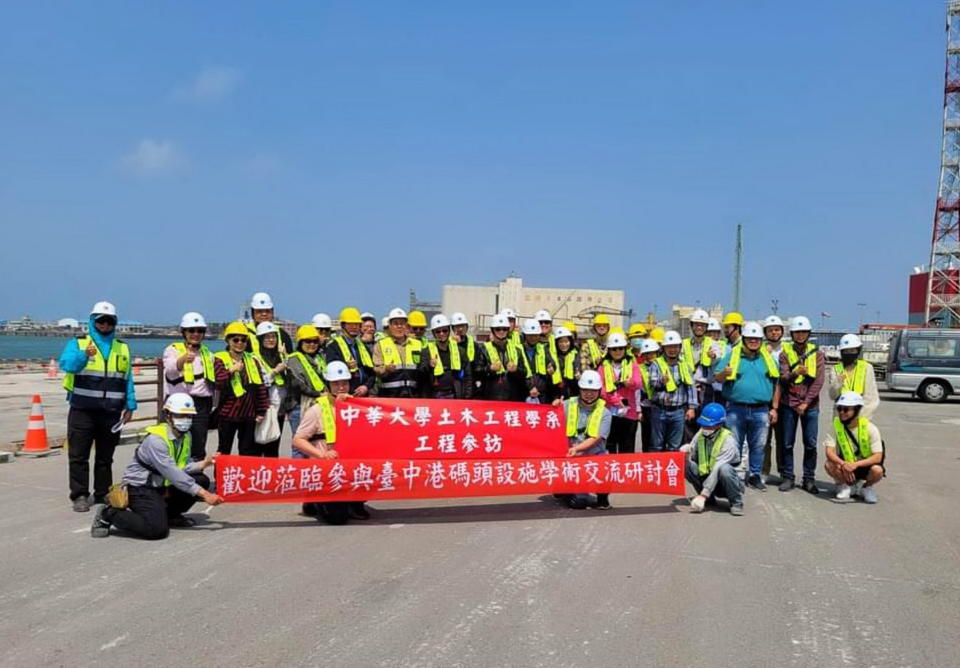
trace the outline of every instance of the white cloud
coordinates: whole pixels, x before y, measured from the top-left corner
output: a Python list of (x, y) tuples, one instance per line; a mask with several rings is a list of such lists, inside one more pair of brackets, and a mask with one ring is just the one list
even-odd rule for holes
[(176, 88), (173, 93), (175, 99), (201, 103), (219, 100), (234, 92), (243, 77), (237, 69), (226, 67), (207, 67), (202, 70), (190, 84)]
[(156, 140), (147, 138), (140, 141), (136, 149), (121, 159), (121, 163), (128, 171), (140, 174), (146, 174), (170, 171), (182, 166), (186, 161), (185, 156), (181, 150), (169, 140)]

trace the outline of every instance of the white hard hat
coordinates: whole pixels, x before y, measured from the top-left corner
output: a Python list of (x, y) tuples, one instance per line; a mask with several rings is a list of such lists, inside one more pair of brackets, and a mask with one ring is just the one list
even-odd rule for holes
[(653, 352), (657, 352), (660, 348), (660, 344), (654, 339), (650, 338), (645, 338), (642, 343), (640, 350), (641, 354), (645, 354)]
[(535, 315), (535, 319), (539, 322), (552, 322), (552, 317), (549, 311), (543, 309), (538, 311)]
[(273, 309), (274, 305), (269, 294), (264, 292), (257, 292), (251, 297), (250, 307), (254, 309)]
[(336, 381), (345, 380), (349, 381), (351, 378), (351, 374), (346, 364), (341, 361), (337, 360), (329, 363), (324, 370), (324, 379), (328, 381)]
[(509, 308), (505, 308), (501, 310), (501, 314), (505, 315), (509, 319), (516, 319), (516, 314), (514, 310)]
[(864, 406), (864, 399), (860, 394), (852, 391), (848, 391), (841, 394), (836, 401), (836, 406), (847, 406), (849, 407)]
[(538, 335), (542, 333), (542, 331), (538, 320), (534, 319), (527, 319), (523, 321), (522, 330), (523, 335)]
[(439, 329), (448, 328), (451, 326), (450, 320), (443, 314), (436, 314), (431, 318), (430, 323), (430, 327), (431, 331)]
[(743, 326), (741, 334), (743, 338), (763, 338), (763, 330), (757, 321), (748, 321)]
[(682, 345), (682, 340), (678, 332), (671, 330), (664, 333), (664, 338), (662, 344), (663, 346), (672, 345)]
[(171, 393), (164, 402), (163, 409), (173, 414), (188, 415), (195, 415), (197, 412), (193, 398), (189, 394), (182, 392)]
[(183, 315), (181, 319), (180, 326), (181, 329), (190, 328), (207, 328), (207, 324), (204, 318), (200, 313), (194, 312), (188, 312)]
[(809, 319), (804, 316), (796, 316), (790, 320), (790, 331), (812, 331), (812, 327)]
[(616, 332), (609, 335), (607, 339), (606, 344), (607, 348), (625, 348), (627, 345), (627, 341), (624, 335), (618, 332)]
[(572, 333), (565, 327), (561, 326), (555, 329), (553, 333), (555, 339), (559, 339), (565, 337), (572, 337)]
[(468, 321), (464, 313), (460, 312), (456, 312), (451, 315), (450, 324), (454, 326), (459, 325), (469, 325)]
[(364, 312), (362, 313), (361, 314), (361, 320), (372, 320), (376, 321), (375, 315), (369, 312)]
[(381, 327), (382, 329), (386, 329), (389, 325), (390, 320), (389, 316), (384, 316), (381, 320)]
[(602, 383), (600, 375), (596, 370), (585, 370), (579, 378), (578, 386), (580, 389), (595, 390), (601, 390), (602, 386)]
[(721, 331), (721, 327), (718, 319), (710, 317), (708, 321), (707, 331)]
[(111, 302), (101, 301), (94, 304), (91, 310), (91, 315), (105, 315), (116, 318), (117, 316), (116, 308)]
[(316, 313), (312, 319), (312, 323), (316, 328), (321, 329), (332, 329), (332, 321), (329, 315), (325, 313)]
[(387, 317), (388, 320), (401, 319), (407, 319), (407, 313), (401, 308), (393, 308), (389, 313)]
[(862, 347), (862, 342), (859, 336), (853, 333), (849, 333), (842, 336), (839, 343), (838, 350), (854, 349)]
[(763, 322), (763, 328), (774, 326), (778, 326), (782, 328), (784, 325), (783, 321), (776, 315), (769, 315)]
[(705, 310), (701, 309), (694, 310), (689, 319), (690, 323), (699, 323), (708, 324), (709, 320), (709, 314)]
[(272, 333), (279, 333), (279, 329), (275, 323), (271, 322), (262, 322), (257, 325), (256, 330), (256, 335), (260, 336)]
[(507, 314), (501, 312), (493, 316), (491, 320), (491, 329), (496, 328), (509, 328), (510, 326)]

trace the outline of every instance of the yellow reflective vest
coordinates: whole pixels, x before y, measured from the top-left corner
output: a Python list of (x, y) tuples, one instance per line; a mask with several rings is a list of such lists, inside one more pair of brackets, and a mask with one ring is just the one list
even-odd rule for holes
[[(88, 357), (85, 367), (77, 373), (66, 373), (61, 387), (72, 393), (70, 400), (71, 405), (79, 409), (120, 411), (126, 407), (127, 385), (127, 377), (130, 367), (130, 351), (126, 343), (114, 337), (107, 359), (102, 356), (99, 347), (95, 345), (96, 351), (92, 357)], [(94, 342), (90, 335), (76, 338), (79, 349), (85, 354), (88, 346)]]
[[(817, 356), (816, 348), (813, 344), (808, 342), (805, 349), (805, 358), (803, 367), (804, 371), (800, 371), (801, 367), (797, 367), (798, 374), (794, 381), (795, 385), (801, 383), (808, 377), (812, 378), (816, 376), (817, 370), (816, 360)], [(783, 343), (783, 351), (792, 370), (800, 358), (792, 342)]]
[[(257, 362), (252, 354), (244, 352), (243, 357), (244, 369), (246, 373), (249, 384), (262, 386), (263, 382)], [(239, 372), (233, 372), (230, 379), (232, 392), (238, 398), (246, 394), (241, 375)], [(222, 361), (228, 370), (235, 362), (228, 351), (216, 352), (214, 356)]]
[[(427, 346), (431, 359), (437, 360), (433, 370), (434, 376), (438, 377), (443, 375), (445, 371), (440, 356), (438, 347), (436, 341), (428, 341)], [(448, 350), (450, 354), (450, 358), (451, 370), (457, 372), (461, 371), (461, 363), (458, 343), (448, 339)]]
[[(179, 448), (177, 448), (175, 442), (170, 437), (167, 423), (163, 422), (145, 429), (147, 433), (160, 437), (166, 445), (168, 453), (179, 469), (185, 469), (190, 459), (191, 445), (192, 441), (190, 432), (184, 433)], [(171, 486), (170, 480), (165, 479), (164, 486)]]
[[(726, 382), (733, 382), (737, 378), (742, 354), (743, 344), (741, 341), (733, 347), (728, 366), (730, 373)], [(767, 349), (765, 345), (761, 344), (759, 353), (765, 364), (769, 378), (780, 378), (779, 366)]]
[(833, 423), (836, 441), (842, 457), (847, 462), (854, 462), (868, 458), (873, 455), (869, 437), (869, 429), (870, 422), (865, 417), (860, 417), (857, 422), (856, 437), (856, 443), (851, 443), (844, 425), (839, 418), (834, 418)]
[[(583, 433), (578, 432), (579, 412), (579, 397), (572, 397), (566, 401), (566, 433), (567, 437), (583, 437)], [(605, 401), (602, 399), (597, 399), (592, 409), (588, 418), (585, 433), (586, 437), (593, 438), (598, 437), (605, 407)]]
[(698, 467), (698, 471), (701, 476), (708, 475), (715, 465), (717, 457), (722, 450), (723, 443), (731, 433), (728, 429), (722, 428), (717, 430), (713, 444), (709, 455), (706, 450), (706, 438), (701, 432), (697, 439)]
[(337, 438), (336, 420), (334, 402), (334, 398), (328, 394), (315, 398), (315, 400), (321, 415), (321, 420), (324, 430), (324, 440), (327, 444), (332, 445), (336, 442)]
[[(207, 382), (215, 383), (215, 376), (214, 357), (210, 350), (206, 346), (200, 345), (200, 353), (203, 369), (203, 377)], [(183, 378), (183, 383), (192, 384), (196, 381), (193, 365), (185, 363), (182, 370)], [(187, 347), (185, 343), (181, 342), (176, 342), (171, 345), (178, 354), (182, 356), (187, 352)]]
[[(655, 361), (660, 370), (661, 374), (665, 380), (665, 388), (668, 393), (676, 392), (678, 386), (674, 377), (671, 371), (669, 363), (662, 357), (658, 357)], [(677, 367), (681, 378), (681, 382), (691, 387), (694, 383), (689, 367), (682, 360), (678, 360)]]
[(698, 359), (694, 361), (693, 344), (692, 337), (685, 338), (682, 342), (682, 352), (681, 357), (687, 363), (691, 370), (695, 370), (697, 364), (704, 367), (709, 367), (713, 361), (709, 356), (709, 352), (712, 348), (713, 341), (710, 337), (704, 336), (701, 342), (700, 354)]
[(847, 373), (842, 363), (836, 364), (834, 368), (839, 377), (843, 379), (841, 393), (851, 391), (855, 392), (863, 396), (865, 391), (866, 379), (867, 373), (873, 373), (871, 364), (863, 360), (857, 360), (854, 370), (852, 375)]
[(619, 377), (618, 379), (614, 369), (613, 362), (609, 359), (604, 359), (601, 364), (599, 369), (604, 385), (604, 390), (609, 393), (615, 392), (617, 381), (625, 385), (632, 381), (634, 362), (630, 359), (625, 357), (621, 362)]

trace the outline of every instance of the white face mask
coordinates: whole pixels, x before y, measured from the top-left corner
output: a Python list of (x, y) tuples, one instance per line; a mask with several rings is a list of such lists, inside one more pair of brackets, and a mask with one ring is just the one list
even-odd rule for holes
[(711, 436), (720, 428), (716, 427), (709, 428), (705, 427), (701, 427), (701, 432), (706, 436)]
[(192, 425), (193, 419), (190, 417), (175, 417), (172, 419), (172, 423), (175, 429), (180, 432), (183, 433), (190, 431)]

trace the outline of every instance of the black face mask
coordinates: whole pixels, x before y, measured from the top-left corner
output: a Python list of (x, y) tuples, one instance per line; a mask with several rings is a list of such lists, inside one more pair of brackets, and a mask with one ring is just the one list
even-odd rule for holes
[(854, 363), (859, 358), (859, 353), (855, 351), (841, 351), (841, 360), (844, 366), (848, 366)]

